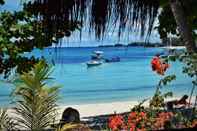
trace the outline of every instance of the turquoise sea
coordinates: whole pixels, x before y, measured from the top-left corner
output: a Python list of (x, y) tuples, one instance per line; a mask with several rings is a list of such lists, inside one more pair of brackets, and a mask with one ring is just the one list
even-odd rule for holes
[[(28, 55), (35, 55), (38, 57), (45, 56), (49, 62), (54, 63), (52, 77), (55, 79), (49, 84), (59, 85), (62, 87), (60, 93), (61, 98), (59, 101), (60, 104), (73, 104), (96, 103), (100, 103), (118, 101), (127, 101), (131, 100), (138, 101), (151, 97), (154, 93), (156, 85), (161, 77), (155, 73), (151, 69), (150, 62), (152, 57), (157, 53), (162, 53), (164, 49), (158, 48), (128, 47), (104, 47), (100, 48), (96, 47), (70, 48), (47, 48), (42, 51), (36, 50), (31, 54), (25, 54)], [(164, 91), (173, 91), (175, 96), (181, 96), (186, 93), (190, 93), (191, 81), (186, 75), (182, 74), (182, 64), (178, 62), (172, 62), (170, 68), (166, 74), (177, 74), (177, 79), (168, 85), (170, 86), (165, 87)], [(96, 50), (104, 51), (104, 57), (107, 58), (118, 56), (120, 57), (121, 61), (116, 63), (105, 63), (97, 67), (87, 68), (86, 63), (90, 58), (91, 53)], [(13, 87), (12, 85), (0, 82), (0, 105), (6, 105), (12, 101), (9, 95)]]

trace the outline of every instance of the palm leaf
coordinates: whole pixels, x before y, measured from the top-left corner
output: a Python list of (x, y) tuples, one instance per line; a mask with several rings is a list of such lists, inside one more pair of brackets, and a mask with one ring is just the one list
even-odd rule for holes
[(90, 32), (95, 32), (95, 36), (98, 38), (105, 36), (105, 32), (110, 28), (111, 28), (113, 24), (118, 26), (118, 32), (119, 36), (126, 29), (132, 30), (133, 29), (140, 30), (142, 37), (146, 33), (150, 35), (153, 25), (155, 19), (158, 13), (159, 4), (159, 0), (54, 0), (35, 0), (28, 2), (25, 6), (25, 10), (35, 15), (41, 15), (43, 19), (38, 20), (43, 23), (44, 21), (43, 28), (46, 28), (46, 36), (52, 36), (54, 32), (62, 32), (62, 34), (66, 34), (68, 32), (72, 32), (72, 27), (76, 28), (79, 22), (80, 25), (85, 24), (89, 25), (90, 29)]
[(4, 130), (16, 130), (16, 127), (17, 123), (13, 121), (11, 117), (8, 116), (7, 109), (0, 109), (0, 129), (1, 131)]
[(54, 86), (50, 87), (51, 86), (46, 86), (51, 72), (50, 67), (45, 63), (42, 61), (40, 62), (34, 66), (30, 72), (24, 73), (21, 75), (20, 80), (22, 81), (21, 85), (19, 85), (13, 93), (13, 95), (15, 98), (17, 106), (15, 110), (18, 115), (16, 119), (20, 124), (22, 127), (28, 130), (42, 130), (50, 125), (53, 121), (56, 115), (54, 112), (56, 111), (56, 107), (57, 107), (56, 103), (58, 99), (58, 94), (59, 88), (58, 86)]

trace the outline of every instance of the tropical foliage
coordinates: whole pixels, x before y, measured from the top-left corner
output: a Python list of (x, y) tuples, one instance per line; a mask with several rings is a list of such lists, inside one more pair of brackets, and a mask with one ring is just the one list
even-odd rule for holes
[[(192, 79), (193, 87), (191, 93), (191, 97), (197, 85), (197, 55), (192, 52), (197, 52), (194, 41), (196, 36), (195, 34), (197, 17), (196, 12), (196, 0), (188, 0), (187, 2), (183, 0), (171, 0), (167, 1), (161, 0), (90, 0), (35, 0), (26, 2), (22, 11), (14, 12), (3, 11), (0, 15), (0, 74), (4, 74), (5, 78), (9, 76), (11, 70), (15, 68), (17, 72), (21, 74), (19, 78), (20, 83), (17, 83), (17, 87), (13, 93), (17, 107), (15, 109), (17, 116), (15, 118), (21, 128), (28, 130), (43, 130), (51, 124), (55, 120), (59, 87), (47, 87), (47, 83), (50, 78), (50, 68), (45, 62), (33, 57), (28, 57), (23, 54), (26, 52), (30, 52), (35, 48), (42, 49), (60, 41), (59, 40), (65, 36), (69, 37), (72, 32), (89, 22), (90, 32), (95, 32), (95, 36), (100, 39), (104, 37), (109, 28), (113, 26), (118, 26), (118, 35), (120, 36), (125, 29), (137, 31), (140, 31), (141, 36), (150, 35), (153, 27), (154, 21), (158, 14), (159, 7), (163, 8), (159, 17), (159, 26), (158, 28), (161, 38), (167, 37), (169, 33), (180, 35), (189, 52), (177, 58), (187, 65), (183, 68), (183, 72), (188, 74)], [(164, 99), (168, 96), (172, 96), (172, 93), (161, 94), (161, 88), (177, 77), (173, 76), (168, 76), (158, 82), (155, 94), (150, 101), (150, 107), (157, 110), (146, 111), (140, 104), (137, 108), (139, 112), (131, 112), (126, 118), (120, 115), (116, 115), (109, 118), (109, 128), (113, 130), (129, 129), (130, 130), (164, 129), (178, 127), (176, 128), (192, 127), (196, 126), (196, 120), (195, 116), (186, 120), (182, 119), (187, 116), (181, 113), (163, 112), (158, 110), (164, 106)], [(8, 128), (9, 131), (14, 123), (8, 116), (6, 110), (0, 110), (0, 129)], [(0, 4), (4, 4), (4, 0), (0, 0)], [(176, 31), (179, 26), (179, 32)], [(160, 66), (157, 70), (161, 70)], [(196, 113), (196, 109), (192, 112)], [(175, 59), (173, 57), (169, 59)]]
[[(10, 74), (13, 69), (18, 73), (26, 72), (30, 70), (32, 66), (36, 63), (38, 63), (39, 59), (34, 57), (35, 56), (29, 57), (24, 53), (30, 52), (35, 48), (40, 49), (44, 49), (42, 48), (52, 46), (52, 43), (58, 43), (60, 38), (62, 38), (65, 36), (70, 36), (71, 32), (80, 27), (79, 26), (78, 24), (71, 24), (68, 20), (68, 22), (64, 21), (64, 27), (61, 27), (61, 30), (55, 30), (51, 25), (50, 28), (52, 30), (48, 30), (48, 28), (42, 25), (48, 25), (42, 20), (36, 19), (36, 17), (32, 13), (27, 11), (24, 9), (21, 11), (14, 11), (16, 12), (4, 11), (0, 12), (0, 74), (3, 74), (6, 79)], [(48, 35), (49, 31), (52, 34)]]
[(182, 72), (188, 75), (191, 79), (193, 87), (188, 87), (191, 89), (190, 100), (191, 103), (191, 100), (193, 93), (196, 95), (197, 79), (197, 53), (193, 53), (183, 52), (183, 53), (175, 55), (164, 57), (165, 61), (177, 61), (177, 60), (183, 63), (184, 64)]
[(163, 108), (165, 105), (164, 101), (166, 99), (164, 98), (171, 97), (173, 96), (173, 93), (171, 92), (169, 92), (162, 94), (161, 89), (173, 80), (177, 79), (176, 78), (176, 76), (174, 75), (171, 75), (167, 76), (160, 80), (158, 85), (157, 85), (155, 94), (154, 95), (150, 101), (150, 108), (157, 109)]
[[(16, 71), (20, 73), (24, 71), (28, 71), (38, 60), (33, 57), (25, 57), (24, 53), (32, 51), (35, 48), (42, 48), (50, 46), (54, 43), (60, 42), (59, 40), (65, 36), (69, 37), (72, 32), (84, 25), (89, 25), (90, 32), (95, 32), (96, 37), (100, 38), (104, 37), (107, 31), (114, 27), (118, 26), (118, 31), (119, 37), (125, 30), (134, 31), (140, 31), (141, 36), (150, 35), (152, 30), (154, 21), (158, 14), (159, 6), (162, 10), (159, 16), (159, 26), (158, 28), (161, 38), (166, 37), (170, 33), (174, 34), (176, 33), (180, 34), (184, 41), (183, 42), (191, 51), (195, 51), (194, 41), (190, 35), (196, 28), (196, 15), (195, 0), (190, 0), (186, 2), (183, 0), (178, 1), (174, 0), (177, 4), (182, 6), (179, 11), (185, 10), (181, 17), (183, 18), (187, 17), (185, 21), (175, 19), (176, 12), (171, 11), (173, 2), (172, 1), (156, 0), (111, 0), (113, 1), (105, 0), (56, 0), (58, 1), (50, 0), (35, 0), (33, 1), (27, 1), (24, 4), (24, 9), (21, 11), (12, 13), (10, 12), (1, 12), (0, 19), (0, 32), (1, 30), (0, 39), (0, 74), (4, 74), (6, 78), (12, 69), (16, 67)], [(188, 23), (190, 24), (183, 27), (187, 30), (177, 32), (177, 28), (182, 26), (176, 21), (182, 21), (182, 23)], [(0, 4), (4, 4), (3, 0)], [(190, 31), (190, 26), (193, 31)], [(180, 32), (185, 32), (184, 35)], [(191, 7), (191, 10), (187, 7)]]
[(13, 93), (14, 99), (15, 97), (16, 106), (15, 110), (17, 115), (16, 120), (22, 129), (31, 130), (42, 130), (52, 124), (56, 116), (56, 111), (57, 107), (56, 103), (58, 99), (58, 93), (59, 87), (57, 86), (49, 86), (48, 88), (47, 83), (49, 79), (51, 79), (49, 76), (51, 72), (50, 67), (43, 61), (41, 61), (33, 67), (30, 71), (21, 75), (20, 74), (19, 82), (14, 92)]
[(4, 0), (0, 0), (0, 5), (3, 5), (4, 4)]
[[(117, 24), (119, 31), (118, 30), (119, 37), (125, 29), (137, 31), (141, 30), (140, 31), (142, 37), (145, 34), (150, 35), (151, 33), (154, 21), (158, 14), (159, 7), (169, 10), (173, 10), (170, 17), (174, 19), (179, 30), (180, 35), (183, 39), (183, 43), (187, 46), (188, 51), (195, 52), (196, 48), (195, 43), (192, 37), (192, 30), (193, 26), (187, 23), (196, 22), (196, 12), (187, 7), (193, 6), (196, 0), (183, 1), (185, 0), (170, 0), (168, 1), (162, 0), (110, 0), (112, 1), (106, 0), (66, 0), (68, 1), (60, 0), (56, 1), (50, 0), (44, 0), (42, 1), (38, 0), (33, 1), (27, 4), (28, 9), (33, 12), (35, 11), (37, 15), (41, 15), (44, 21), (45, 19), (48, 25), (52, 25), (52, 22), (59, 23), (70, 20), (71, 22), (80, 21), (81, 24), (89, 23), (90, 31), (95, 32), (96, 38), (103, 38), (110, 27), (116, 26)], [(60, 24), (56, 24), (53, 28), (58, 30)], [(185, 17), (191, 16), (192, 20)], [(191, 9), (195, 10), (195, 6)], [(171, 7), (167, 9), (166, 6)], [(165, 35), (165, 31), (163, 34)]]
[[(166, 1), (165, 1), (161, 4), (162, 6), (161, 12), (158, 17), (159, 18), (158, 29), (159, 33), (161, 38), (166, 38), (169, 34), (178, 35), (179, 37), (179, 32), (177, 32), (177, 25), (174, 17), (172, 12), (170, 8), (170, 4)], [(196, 26), (197, 16), (197, 7), (196, 9), (197, 2), (194, 0), (190, 0), (186, 1), (181, 1), (183, 2), (184, 10), (185, 14), (186, 12), (186, 17), (192, 29), (193, 33), (196, 33), (194, 32), (197, 28)]]
[(192, 118), (188, 117), (188, 114), (184, 112), (170, 112), (159, 110), (161, 111), (150, 110), (146, 109), (146, 110), (138, 112), (132, 111), (125, 116), (119, 115), (114, 114), (113, 116), (109, 117), (108, 122), (108, 128), (112, 130), (112, 131), (127, 130), (134, 131), (138, 130), (142, 131), (153, 130), (164, 130), (176, 128), (176, 129), (191, 128), (196, 128), (197, 126), (197, 119), (194, 115)]
[[(110, 28), (107, 27), (112, 27), (116, 25), (119, 27), (119, 35), (126, 29), (132, 30), (135, 27), (141, 31), (141, 35), (144, 35), (144, 33), (151, 34), (151, 29), (153, 25), (154, 19), (156, 18), (159, 5), (159, 1), (157, 0), (127, 0), (65, 0), (56, 0), (58, 1), (50, 0), (44, 0), (42, 1), (38, 0), (28, 2), (26, 7), (28, 11), (33, 12), (38, 15), (42, 16), (43, 20), (49, 25), (53, 25), (54, 29), (59, 30), (64, 21), (71, 21), (72, 23), (77, 21), (85, 25), (87, 21), (91, 31), (95, 32), (96, 38), (101, 38), (105, 36), (105, 32)], [(147, 24), (149, 26), (147, 29)]]
[[(191, 76), (193, 86), (191, 90), (190, 98), (189, 103), (191, 102), (191, 99), (194, 92), (194, 96), (195, 94), (197, 99), (197, 90), (196, 92), (197, 83), (197, 53), (190, 54), (186, 53), (186, 55), (180, 56), (179, 60), (183, 62), (183, 63), (187, 66), (183, 67), (183, 73), (186, 73), (190, 78)], [(196, 103), (197, 100), (194, 102)]]
[(8, 116), (8, 115), (7, 111), (8, 113), (7, 109), (2, 109), (1, 107), (0, 112), (0, 131), (8, 130), (12, 130), (16, 128), (16, 124), (10, 116)]

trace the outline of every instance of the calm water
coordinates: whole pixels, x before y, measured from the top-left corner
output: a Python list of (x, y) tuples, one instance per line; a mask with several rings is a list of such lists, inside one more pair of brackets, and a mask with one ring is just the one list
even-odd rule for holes
[[(60, 94), (61, 98), (59, 103), (64, 104), (81, 104), (85, 103), (106, 102), (118, 101), (133, 100), (142, 100), (149, 97), (154, 94), (155, 86), (161, 77), (157, 75), (151, 70), (150, 65), (150, 60), (156, 53), (163, 52), (163, 50), (158, 48), (147, 48), (132, 47), (128, 48), (68, 48), (46, 49), (42, 51), (35, 50), (33, 54), (39, 57), (44, 55), (50, 62), (55, 63), (54, 70), (52, 77), (55, 79), (49, 84), (57, 84), (62, 86)], [(164, 91), (173, 91), (175, 96), (179, 96), (185, 93), (189, 93), (189, 87), (191, 87), (191, 81), (186, 75), (182, 74), (182, 66), (179, 62), (171, 63), (171, 68), (167, 72), (167, 74), (177, 74), (177, 79), (170, 84)], [(104, 52), (105, 59), (106, 58), (117, 56), (121, 57), (121, 62), (115, 63), (106, 63), (102, 65), (97, 67), (87, 68), (86, 63), (90, 58), (91, 52), (96, 50), (100, 50)], [(0, 83), (0, 104), (2, 105), (6, 104), (10, 102), (9, 94), (12, 90), (10, 86), (5, 84)]]

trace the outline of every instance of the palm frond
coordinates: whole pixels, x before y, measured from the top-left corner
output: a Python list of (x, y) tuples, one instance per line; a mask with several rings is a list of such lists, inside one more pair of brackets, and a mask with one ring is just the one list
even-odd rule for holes
[(4, 109), (0, 108), (0, 131), (5, 130), (15, 130), (16, 128), (16, 124), (17, 126), (16, 121), (15, 123), (9, 115), (8, 117), (8, 113), (7, 109)]
[(96, 37), (99, 38), (104, 37), (108, 27), (114, 23), (118, 25), (119, 31), (119, 36), (127, 28), (131, 30), (134, 29), (140, 30), (142, 37), (146, 33), (148, 37), (151, 33), (154, 21), (158, 13), (159, 4), (159, 0), (54, 0), (35, 0), (31, 1), (25, 5), (25, 9), (33, 14), (37, 16), (42, 16), (38, 17), (42, 23), (46, 31), (46, 34), (51, 35), (50, 32), (59, 32), (57, 31), (64, 32), (69, 31), (70, 28), (65, 28), (65, 25), (73, 26), (78, 22), (85, 25), (87, 21), (90, 28), (90, 32), (95, 32)]
[(20, 84), (13, 93), (14, 97), (15, 95), (17, 107), (15, 109), (16, 113), (19, 117), (16, 117), (16, 121), (18, 121), (22, 127), (28, 130), (42, 130), (50, 125), (53, 121), (56, 115), (54, 112), (56, 111), (56, 107), (57, 107), (56, 103), (58, 99), (58, 95), (59, 87), (57, 86), (52, 86), (54, 87), (47, 86), (47, 82), (50, 75), (50, 67), (47, 65), (42, 61), (40, 62), (34, 66), (30, 72), (24, 73), (22, 74), (20, 78), (21, 82), (21, 86)]

